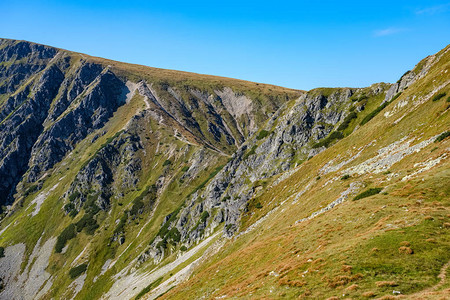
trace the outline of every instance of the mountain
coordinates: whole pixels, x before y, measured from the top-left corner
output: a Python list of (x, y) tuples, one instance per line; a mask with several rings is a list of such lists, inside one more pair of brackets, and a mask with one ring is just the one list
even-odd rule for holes
[(365, 88), (320, 88), (303, 91), (227, 78), (132, 65), (23, 41), (0, 39), (0, 201), (2, 208), (0, 233), (0, 299), (153, 299), (298, 298), (329, 299), (382, 297), (441, 298), (450, 293), (450, 284), (447, 277), (450, 258), (450, 175), (449, 170), (450, 46), (424, 59), (393, 84), (377, 83)]

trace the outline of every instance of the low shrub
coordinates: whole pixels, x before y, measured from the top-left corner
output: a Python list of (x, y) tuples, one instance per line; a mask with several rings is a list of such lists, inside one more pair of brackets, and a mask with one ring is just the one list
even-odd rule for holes
[(128, 217), (128, 211), (125, 211), (120, 219), (120, 220), (114, 231), (114, 234), (118, 234), (124, 232), (124, 230)]
[(333, 132), (325, 138), (316, 143), (311, 147), (314, 148), (319, 148), (324, 146), (328, 148), (329, 144), (336, 140), (341, 139), (345, 136), (339, 131), (335, 131)]
[(78, 210), (75, 209), (73, 210), (69, 213), (69, 215), (72, 219), (78, 214)]
[(178, 243), (181, 239), (181, 235), (179, 231), (178, 231), (176, 227), (174, 227), (168, 232), (167, 237), (173, 241), (173, 242)]
[(32, 194), (37, 191), (39, 190), (37, 189), (39, 189), (37, 185), (32, 185), (25, 191), (24, 196), (25, 197), (26, 197), (31, 194)]
[(261, 130), (256, 137), (257, 140), (260, 140), (268, 136), (269, 134), (269, 132), (265, 130)]
[(134, 299), (134, 300), (138, 300), (139, 299), (143, 296), (149, 292), (155, 287), (157, 286), (162, 282), (163, 278), (164, 277), (159, 277), (159, 278), (155, 280), (155, 281), (151, 283), (140, 292)]
[(74, 204), (70, 202), (71, 203), (67, 203), (65, 206), (64, 204), (64, 210), (66, 213), (70, 213), (74, 208), (75, 210), (75, 206)]
[(74, 279), (78, 277), (87, 270), (87, 264), (84, 263), (84, 264), (79, 265), (70, 269), (69, 271), (69, 275), (71, 279)]
[(98, 195), (89, 195), (88, 194), (87, 199), (83, 205), (84, 208), (86, 212), (93, 215), (97, 214), (100, 210), (100, 209), (95, 202), (98, 198)]
[(257, 147), (255, 144), (253, 147), (252, 145), (252, 147), (249, 152), (248, 152), (243, 156), (243, 160), (245, 160), (250, 156), (256, 153), (255, 152), (255, 151)]
[(437, 101), (446, 96), (446, 93), (444, 92), (442, 93), (440, 93), (434, 96), (432, 99), (433, 102)]
[(259, 209), (263, 208), (262, 204), (259, 202), (258, 203), (257, 202), (255, 206), (258, 210)]
[(226, 202), (227, 200), (231, 199), (231, 196), (228, 195), (222, 198), (222, 202)]
[(76, 227), (74, 224), (70, 224), (69, 226), (64, 229), (58, 237), (55, 246), (55, 252), (57, 253), (61, 253), (67, 241), (75, 237), (76, 237)]
[(0, 258), (1, 258), (5, 256), (4, 253), (4, 247), (0, 247)]
[(80, 193), (76, 191), (72, 193), (69, 197), (69, 201), (72, 202), (76, 200), (80, 195)]
[(84, 229), (87, 234), (92, 235), (96, 232), (95, 231), (99, 226), (94, 218), (93, 214), (87, 213), (76, 223), (76, 226), (77, 232), (81, 232)]
[(200, 217), (200, 221), (201, 223), (205, 223), (206, 221), (209, 217), (210, 216), (208, 212), (207, 211), (203, 211)]
[(144, 207), (144, 202), (139, 199), (135, 199), (133, 202), (133, 205), (130, 211), (130, 215), (132, 216), (136, 216), (139, 213), (141, 213), (141, 211)]
[(434, 142), (436, 143), (441, 141), (450, 136), (450, 131), (447, 131), (441, 134), (436, 138)]
[(350, 97), (351, 101), (355, 102), (359, 102), (369, 98), (367, 95), (363, 94), (358, 97), (356, 96), (352, 96), (351, 99)]
[(163, 166), (166, 166), (171, 164), (172, 162), (169, 160), (165, 160), (163, 164)]
[(161, 248), (166, 249), (167, 247), (167, 241), (164, 237), (164, 239), (157, 243), (156, 248)]
[(355, 196), (353, 200), (359, 200), (373, 195), (377, 194), (381, 192), (382, 188), (371, 188), (361, 193), (356, 196)]
[(216, 169), (211, 173), (210, 174), (207, 179), (206, 179), (198, 186), (191, 192), (189, 196), (201, 189), (207, 184), (209, 180), (211, 180), (214, 176), (218, 174), (223, 167), (223, 165), (216, 167)]
[(365, 124), (371, 120), (372, 119), (388, 105), (393, 101), (400, 96), (401, 93), (398, 93), (397, 95), (393, 97), (391, 101), (386, 102), (381, 105), (364, 117), (362, 121), (360, 123), (361, 126)]
[(340, 180), (346, 180), (350, 178), (350, 175), (346, 174), (340, 178), (342, 179)]
[(344, 131), (349, 125), (352, 120), (357, 118), (357, 113), (355, 111), (351, 111), (349, 115), (347, 115), (343, 122), (340, 125), (337, 130), (340, 131)]
[(168, 228), (173, 221), (175, 221), (177, 216), (181, 209), (183, 205), (181, 205), (175, 210), (173, 212), (166, 216), (166, 218), (168, 218), (167, 222), (164, 223), (160, 229), (157, 235), (163, 238), (167, 235), (169, 231)]
[(391, 102), (397, 99), (402, 93), (403, 92), (400, 92), (398, 93), (392, 98), (390, 102)]

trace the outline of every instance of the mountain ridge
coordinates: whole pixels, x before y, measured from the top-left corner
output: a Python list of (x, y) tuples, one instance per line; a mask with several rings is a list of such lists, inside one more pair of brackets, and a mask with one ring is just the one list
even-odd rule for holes
[[(0, 138), (2, 203), (9, 203), (1, 220), (0, 246), (4, 247), (5, 258), (0, 258), (1, 297), (24, 299), (39, 297), (73, 298), (77, 299), (155, 297), (167, 292), (163, 297), (260, 297), (274, 293), (274, 297), (331, 297), (346, 288), (358, 298), (371, 289), (374, 295), (381, 295), (389, 284), (375, 288), (371, 286), (377, 279), (394, 280), (406, 293), (421, 292), (401, 278), (414, 273), (404, 267), (408, 256), (394, 258), (402, 272), (389, 275), (374, 263), (373, 268), (382, 275), (372, 275), (363, 260), (365, 243), (358, 228), (366, 228), (371, 219), (355, 228), (325, 217), (343, 211), (357, 219), (366, 219), (360, 203), (369, 203), (365, 210), (376, 210), (370, 201), (348, 201), (366, 189), (375, 195), (370, 198), (390, 207), (394, 200), (411, 205), (402, 193), (409, 193), (408, 183), (423, 175), (423, 210), (431, 214), (438, 227), (416, 227), (424, 234), (431, 234), (442, 251), (433, 252), (413, 235), (403, 251), (413, 248), (413, 266), (419, 262), (414, 257), (434, 257), (437, 261), (421, 277), (423, 287), (435, 281), (432, 276), (450, 258), (443, 252), (450, 244), (444, 233), (448, 216), (448, 191), (438, 181), (448, 182), (448, 140), (444, 137), (448, 129), (449, 46), (423, 60), (393, 84), (378, 83), (366, 88), (318, 88), (307, 92), (237, 80), (133, 65), (117, 62), (106, 64), (102, 58), (85, 59), (79, 54), (65, 51), (57, 52), (50, 47), (18, 41), (0, 40)], [(335, 237), (327, 244), (303, 223), (322, 232), (319, 222), (334, 223), (326, 232), (342, 227), (352, 237), (347, 240), (356, 251)], [(345, 253), (356, 252), (351, 266), (341, 272), (335, 262), (344, 260), (328, 250), (331, 244)], [(313, 263), (322, 276), (305, 280), (305, 265), (313, 255), (331, 265), (324, 269), (320, 261)], [(365, 234), (376, 240), (392, 233), (374, 229)], [(319, 243), (324, 250), (310, 252), (301, 240)], [(418, 224), (422, 207), (416, 209), (418, 215), (404, 217), (414, 220), (404, 231)], [(396, 215), (389, 216), (402, 224), (403, 212), (391, 206)], [(266, 254), (277, 268), (271, 270), (262, 256)], [(387, 259), (393, 250), (380, 242)], [(276, 250), (276, 241), (281, 244), (292, 252)], [(298, 242), (291, 242), (296, 234), (304, 236)], [(377, 216), (377, 221), (384, 220), (390, 215)], [(361, 288), (349, 289), (356, 281)], [(228, 279), (226, 273), (242, 280)], [(442, 189), (441, 194), (428, 191)], [(301, 256), (302, 264), (294, 261)]]
[(139, 68), (143, 67), (158, 72), (169, 72), (180, 73), (186, 75), (210, 77), (211, 79), (230, 80), (244, 82), (261, 85), (276, 87), (294, 91), (304, 92), (306, 90), (291, 88), (265, 83), (256, 82), (248, 80), (230, 77), (199, 73), (187, 71), (155, 67), (133, 63), (125, 62), (91, 55), (84, 53), (73, 51), (66, 49), (39, 43), (34, 42), (26, 40), (19, 40), (7, 38), (1, 38), (0, 36), (0, 40), (12, 42), (22, 42), (30, 44), (43, 46), (51, 48), (76, 55), (82, 55), (95, 61), (102, 62), (111, 62), (116, 64), (123, 65), (133, 66)]

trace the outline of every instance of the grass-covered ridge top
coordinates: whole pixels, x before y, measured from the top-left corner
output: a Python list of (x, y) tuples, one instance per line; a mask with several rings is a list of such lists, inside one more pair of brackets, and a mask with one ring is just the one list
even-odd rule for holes
[[(300, 90), (286, 88), (279, 86), (226, 77), (174, 70), (159, 68), (136, 64), (121, 62), (71, 51), (51, 46), (43, 45), (78, 57), (80, 56), (84, 59), (99, 63), (108, 66), (123, 74), (139, 76), (138, 74), (142, 74), (146, 78), (152, 81), (169, 82), (202, 87), (209, 84), (212, 88), (222, 88), (225, 86), (235, 87), (239, 90), (260, 90), (268, 94), (272, 93), (287, 93), (290, 95), (299, 95)], [(42, 44), (35, 43), (23, 40), (17, 40), (0, 38), (3, 48), (10, 44), (17, 44), (23, 42), (42, 46)]]

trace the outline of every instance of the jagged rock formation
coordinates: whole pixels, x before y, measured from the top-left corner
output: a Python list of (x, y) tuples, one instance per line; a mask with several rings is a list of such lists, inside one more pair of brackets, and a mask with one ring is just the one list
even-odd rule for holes
[[(78, 55), (66, 51), (25, 42), (2, 40), (0, 46), (2, 54), (0, 76), (3, 103), (0, 110), (2, 135), (0, 153), (3, 158), (0, 168), (0, 172), (5, 178), (0, 187), (0, 203), (11, 203), (16, 186), (25, 173), (29, 184), (38, 181), (40, 177), (73, 150), (77, 143), (93, 132), (103, 127), (119, 106), (125, 104), (126, 96), (130, 91), (126, 85), (127, 81), (126, 76), (119, 77), (111, 70), (111, 66), (93, 62)], [(185, 85), (182, 91), (166, 82), (151, 83), (140, 81), (137, 91), (149, 100), (153, 113), (163, 118), (171, 117), (198, 143), (202, 143), (220, 152), (229, 152), (242, 143), (246, 137), (257, 129), (256, 120), (259, 114), (252, 110), (251, 100), (243, 95), (237, 95), (228, 87), (212, 92)], [(242, 100), (247, 103), (241, 112), (236, 101)], [(269, 99), (268, 106), (281, 104)]]

